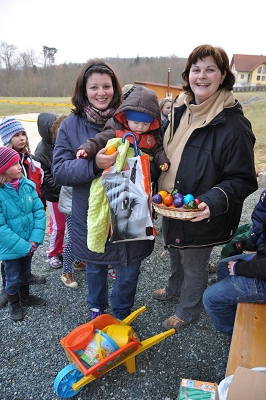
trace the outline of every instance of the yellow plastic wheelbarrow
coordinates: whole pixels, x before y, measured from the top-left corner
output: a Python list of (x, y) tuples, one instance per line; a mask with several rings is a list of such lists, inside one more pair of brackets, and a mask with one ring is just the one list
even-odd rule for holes
[(87, 384), (109, 371), (123, 363), (124, 363), (129, 373), (134, 373), (136, 369), (135, 357), (142, 352), (176, 332), (174, 328), (165, 332), (158, 334), (140, 342), (135, 332), (131, 327), (132, 335), (128, 336), (127, 344), (123, 345), (124, 337), (117, 340), (121, 342), (119, 347), (108, 355), (103, 355), (100, 348), (98, 358), (93, 366), (84, 361), (84, 353), (88, 345), (96, 335), (95, 332), (113, 332), (115, 325), (126, 326), (130, 327), (131, 323), (147, 308), (143, 306), (129, 315), (128, 317), (121, 321), (108, 314), (102, 314), (90, 322), (79, 326), (72, 331), (66, 336), (59, 341), (64, 348), (67, 357), (71, 363), (61, 370), (56, 377), (54, 381), (54, 387), (56, 394), (62, 398), (69, 398), (79, 393), (84, 387)]

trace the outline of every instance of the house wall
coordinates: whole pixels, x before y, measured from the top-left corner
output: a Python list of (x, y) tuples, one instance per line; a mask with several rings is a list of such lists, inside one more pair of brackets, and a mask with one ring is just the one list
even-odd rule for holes
[(231, 68), (232, 68), (232, 72), (233, 72), (236, 78), (236, 81), (235, 86), (241, 86), (245, 85), (250, 84), (250, 80), (251, 76), (249, 72), (243, 71), (237, 71), (235, 68), (235, 64), (233, 64)]
[[(235, 86), (252, 85), (250, 86), (259, 85), (266, 85), (266, 68), (265, 64), (261, 64), (256, 67), (253, 72), (240, 71), (236, 71), (235, 66), (235, 65), (232, 66), (232, 70), (236, 77), (236, 82)], [(259, 68), (264, 69), (259, 74)], [(258, 80), (258, 75), (260, 78), (260, 80)]]
[(249, 84), (251, 83), (250, 80), (250, 73), (242, 71), (239, 71), (235, 73), (236, 77), (236, 83), (241, 85)]
[[(264, 63), (262, 64), (255, 68), (256, 69), (252, 72), (251, 83), (252, 84), (259, 85), (257, 84), (266, 85), (266, 67)], [(260, 73), (259, 71), (260, 68)], [(258, 79), (259, 77), (259, 81)]]
[[(171, 85), (170, 84), (168, 89), (168, 85), (163, 84), (159, 84), (152, 82), (147, 82), (135, 81), (134, 84), (137, 85), (141, 85), (146, 87), (152, 90), (156, 93), (157, 96), (159, 101), (163, 98), (168, 98), (173, 99), (181, 93), (183, 92), (183, 90), (182, 86), (177, 86)], [(169, 93), (168, 91), (169, 88)]]

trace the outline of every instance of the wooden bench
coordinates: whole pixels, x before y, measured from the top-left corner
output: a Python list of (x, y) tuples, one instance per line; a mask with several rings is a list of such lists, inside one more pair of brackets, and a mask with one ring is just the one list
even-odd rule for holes
[(238, 366), (250, 368), (266, 366), (266, 304), (242, 303), (238, 303), (233, 333), (230, 348), (226, 372), (226, 376), (232, 375)]

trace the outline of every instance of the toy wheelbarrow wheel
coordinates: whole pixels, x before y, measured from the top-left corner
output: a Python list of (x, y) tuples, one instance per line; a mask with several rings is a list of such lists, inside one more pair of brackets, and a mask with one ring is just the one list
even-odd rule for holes
[(66, 399), (71, 397), (77, 394), (82, 390), (84, 386), (82, 387), (77, 391), (76, 391), (72, 389), (72, 385), (77, 382), (82, 378), (85, 376), (72, 364), (70, 364), (63, 368), (57, 375), (54, 382), (54, 387), (56, 394), (62, 398)]

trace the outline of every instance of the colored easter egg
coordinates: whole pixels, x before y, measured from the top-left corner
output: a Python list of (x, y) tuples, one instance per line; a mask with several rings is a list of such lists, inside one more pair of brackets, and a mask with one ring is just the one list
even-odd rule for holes
[(187, 205), (188, 205), (189, 202), (194, 200), (194, 196), (192, 194), (188, 194), (184, 196), (184, 204)]

